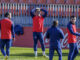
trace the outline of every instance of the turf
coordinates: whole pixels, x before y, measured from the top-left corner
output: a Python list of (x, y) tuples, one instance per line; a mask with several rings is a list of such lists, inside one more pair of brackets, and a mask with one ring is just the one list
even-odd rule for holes
[[(17, 47), (13, 47), (10, 49), (11, 53), (10, 51), (10, 56), (8, 60), (49, 60), (49, 59), (42, 56), (42, 52), (40, 48), (38, 48), (38, 57), (36, 58), (34, 57), (34, 53), (33, 48), (23, 48)], [(62, 59), (65, 60), (69, 60), (67, 59), (68, 55), (68, 51), (69, 53), (68, 49), (66, 49), (62, 50), (63, 54), (61, 55), (63, 55)], [(58, 60), (58, 54), (55, 52), (53, 59), (54, 60)], [(4, 57), (2, 55), (0, 51), (0, 60), (3, 60)], [(75, 60), (80, 60), (80, 55), (79, 53)], [(48, 56), (49, 52), (49, 49), (46, 49), (46, 53)]]

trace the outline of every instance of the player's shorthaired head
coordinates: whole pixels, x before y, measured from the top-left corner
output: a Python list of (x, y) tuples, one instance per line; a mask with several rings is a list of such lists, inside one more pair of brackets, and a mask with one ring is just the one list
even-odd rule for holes
[(72, 16), (71, 15), (70, 20), (74, 25), (76, 21), (76, 16)]
[(57, 27), (58, 25), (58, 20), (54, 20), (56, 21), (53, 21), (53, 26)]
[(36, 8), (35, 12), (38, 17), (41, 13), (41, 12), (40, 8)]
[(36, 11), (40, 11), (40, 7), (39, 9), (37, 6)]
[(11, 13), (7, 12), (5, 13), (5, 17), (9, 18), (10, 20), (12, 16), (11, 17)]

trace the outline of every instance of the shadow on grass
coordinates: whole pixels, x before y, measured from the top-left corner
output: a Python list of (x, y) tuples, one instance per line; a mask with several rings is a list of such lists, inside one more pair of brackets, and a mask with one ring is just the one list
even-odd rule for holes
[[(10, 56), (19, 56), (30, 57), (34, 57), (34, 54), (32, 53), (20, 53), (16, 54), (10, 54)], [(62, 53), (62, 56), (68, 56), (68, 53)], [(38, 53), (38, 56), (42, 56), (42, 53)], [(56, 53), (54, 53), (54, 56), (58, 56), (58, 54)], [(45, 53), (48, 55), (49, 55), (49, 53)], [(77, 55), (80, 56), (80, 54)], [(1, 54), (0, 56), (2, 56)]]
[[(34, 54), (32, 53), (23, 53), (19, 54), (10, 54), (10, 56), (23, 56), (30, 57), (34, 57)], [(42, 56), (42, 53), (38, 53), (38, 56)]]
[[(62, 53), (62, 56), (68, 56), (69, 53)], [(58, 56), (58, 54), (56, 53), (54, 53), (54, 56)], [(79, 56), (80, 56), (80, 54), (76, 55)], [(47, 55), (49, 55), (48, 52)]]

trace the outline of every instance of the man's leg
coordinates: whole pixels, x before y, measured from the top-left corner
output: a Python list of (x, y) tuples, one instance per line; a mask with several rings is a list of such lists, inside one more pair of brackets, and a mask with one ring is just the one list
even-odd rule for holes
[(70, 43), (69, 46), (69, 51), (68, 60), (72, 60), (72, 58), (75, 48), (74, 43)]
[(10, 50), (11, 43), (10, 40), (7, 40), (6, 45), (6, 52), (7, 56), (9, 56)]
[(53, 47), (50, 47), (49, 50), (49, 60), (53, 60), (54, 51)]
[(41, 33), (43, 32), (39, 33), (38, 37), (39, 35), (39, 39), (41, 46), (43, 53), (44, 56), (45, 54), (45, 47), (44, 42), (43, 33)]
[(11, 38), (10, 43), (10, 47), (12, 47), (13, 40)]
[(0, 40), (0, 51), (1, 49), (1, 38)]
[(62, 51), (61, 47), (57, 48), (56, 50), (59, 56), (59, 60), (62, 60)]
[(77, 55), (79, 52), (77, 45), (77, 43), (75, 43), (75, 48), (72, 58), (72, 60), (74, 60)]
[(6, 40), (1, 40), (1, 51), (4, 56), (6, 56), (6, 53), (4, 49), (6, 42)]
[(37, 55), (37, 46), (38, 40), (37, 33), (35, 32), (33, 32), (33, 36), (34, 44), (34, 50), (35, 58)]

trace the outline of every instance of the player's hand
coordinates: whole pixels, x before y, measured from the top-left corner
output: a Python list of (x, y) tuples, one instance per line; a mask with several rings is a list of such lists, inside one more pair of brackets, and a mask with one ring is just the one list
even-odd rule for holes
[(45, 39), (45, 43), (48, 43), (49, 42), (48, 39)]
[(13, 38), (12, 39), (15, 43), (15, 38)]

